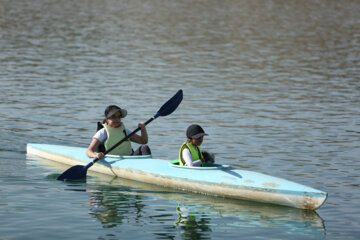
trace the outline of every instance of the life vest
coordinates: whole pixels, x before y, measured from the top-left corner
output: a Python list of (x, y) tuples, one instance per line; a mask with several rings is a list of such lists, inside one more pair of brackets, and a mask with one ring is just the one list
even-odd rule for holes
[[(186, 166), (186, 163), (184, 159), (183, 160), (182, 151), (186, 148), (188, 148), (191, 154), (193, 162), (194, 161), (195, 161), (203, 158), (203, 154), (199, 146), (196, 147), (187, 142), (185, 142), (181, 147), (179, 154), (179, 164), (182, 166)], [(196, 149), (197, 147), (198, 151)]]
[[(127, 136), (126, 129), (123, 122), (119, 128), (114, 128), (104, 124), (103, 125), (107, 133), (107, 139), (104, 144), (105, 145), (105, 149), (109, 149), (112, 147), (122, 139), (123, 139)], [(131, 145), (130, 140), (126, 140), (121, 144), (111, 151), (109, 154), (116, 155), (123, 155), (121, 156), (127, 155), (131, 155), (132, 153), (132, 149)]]

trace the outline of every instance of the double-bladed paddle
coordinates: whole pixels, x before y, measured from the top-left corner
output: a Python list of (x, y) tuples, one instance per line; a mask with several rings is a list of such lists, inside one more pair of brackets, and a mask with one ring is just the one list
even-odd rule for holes
[[(77, 165), (72, 167), (68, 169), (60, 175), (57, 179), (58, 180), (65, 181), (82, 179), (86, 177), (87, 171), (93, 164), (100, 160), (100, 159), (97, 158), (85, 166), (81, 165)], [(145, 122), (145, 126), (151, 122), (155, 119), (160, 116), (165, 116), (169, 115), (173, 112), (175, 111), (175, 110), (181, 102), (183, 98), (183, 93), (181, 89), (175, 94), (175, 95), (164, 104), (163, 105), (154, 116)], [(112, 147), (104, 152), (104, 156), (105, 155), (121, 144), (132, 136), (141, 129), (139, 127), (117, 143)]]

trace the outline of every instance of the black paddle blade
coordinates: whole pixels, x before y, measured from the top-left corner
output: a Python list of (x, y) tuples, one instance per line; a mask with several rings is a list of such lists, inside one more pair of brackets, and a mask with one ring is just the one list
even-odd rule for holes
[[(89, 164), (87, 166), (77, 165), (72, 167), (68, 169), (57, 178), (57, 180), (64, 181), (78, 180), (81, 179), (86, 178), (87, 170), (90, 166), (88, 166)], [(91, 164), (92, 166), (92, 161)]]
[(160, 116), (166, 116), (174, 112), (181, 102), (183, 98), (183, 92), (181, 88), (175, 95), (164, 104), (154, 116), (154, 118), (156, 118)]

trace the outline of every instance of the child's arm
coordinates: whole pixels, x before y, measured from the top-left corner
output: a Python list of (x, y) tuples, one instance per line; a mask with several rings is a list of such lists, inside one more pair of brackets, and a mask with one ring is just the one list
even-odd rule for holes
[(184, 148), (182, 154), (183, 158), (186, 163), (186, 165), (190, 167), (201, 166), (202, 162), (201, 160), (193, 161), (191, 154), (188, 148)]

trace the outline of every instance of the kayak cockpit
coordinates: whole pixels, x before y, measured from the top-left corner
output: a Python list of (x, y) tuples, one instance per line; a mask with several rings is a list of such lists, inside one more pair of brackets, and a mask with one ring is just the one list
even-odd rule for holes
[(205, 163), (205, 165), (200, 167), (201, 166), (197, 167), (181, 166), (178, 159), (177, 159), (169, 162), (169, 166), (175, 168), (185, 169), (194, 170), (215, 170), (228, 169), (232, 167), (230, 165), (226, 165), (211, 163)]

